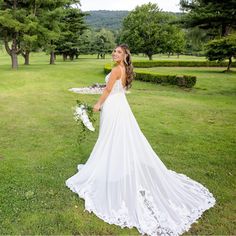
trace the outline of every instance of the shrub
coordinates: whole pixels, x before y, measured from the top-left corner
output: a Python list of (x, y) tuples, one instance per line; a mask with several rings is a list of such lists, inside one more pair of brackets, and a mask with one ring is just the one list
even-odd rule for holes
[[(134, 61), (133, 63), (134, 67), (138, 68), (142, 68), (159, 67), (226, 67), (228, 63), (224, 61), (219, 62), (209, 61), (167, 61), (163, 60), (161, 61)], [(236, 62), (232, 62), (232, 67), (236, 67)]]
[[(196, 76), (180, 75), (162, 75), (154, 73), (148, 72), (142, 72), (138, 71), (140, 72), (135, 72), (135, 80), (138, 80), (146, 82), (159, 83), (176, 85), (181, 87), (185, 87), (189, 88), (193, 87), (196, 83)], [(106, 74), (110, 72), (111, 71), (111, 67), (109, 65), (105, 65), (104, 70), (104, 71)]]

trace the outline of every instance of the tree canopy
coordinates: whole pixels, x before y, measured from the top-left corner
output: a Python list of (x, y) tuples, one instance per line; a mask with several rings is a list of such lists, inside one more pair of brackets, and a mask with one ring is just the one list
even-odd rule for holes
[(203, 29), (208, 29), (210, 34), (213, 36), (219, 35), (224, 36), (228, 35), (231, 31), (231, 30), (236, 28), (236, 0), (229, 0), (225, 1), (219, 0), (180, 0), (180, 4), (183, 10), (189, 13), (184, 15), (181, 21), (185, 27), (189, 27), (191, 28), (197, 26)]
[(182, 48), (184, 44), (184, 39), (183, 35), (178, 27), (170, 23), (173, 19), (169, 14), (162, 12), (159, 8), (157, 4), (148, 3), (140, 6), (137, 6), (134, 10), (130, 12), (128, 16), (124, 19), (120, 41), (127, 43), (130, 47), (133, 53), (142, 53), (146, 54), (151, 61), (153, 55), (157, 53), (166, 53), (181, 52)]
[(227, 69), (227, 71), (229, 71), (232, 63), (232, 57), (236, 57), (236, 34), (233, 35), (224, 37), (223, 38), (210, 41), (206, 46), (206, 54), (207, 58), (211, 61), (222, 61), (226, 59), (230, 60), (229, 61)]
[[(30, 51), (35, 50), (38, 48), (43, 48), (50, 53), (50, 63), (54, 64), (54, 54), (57, 42), (63, 29), (63, 24), (62, 20), (65, 15), (65, 10), (70, 11), (72, 4), (79, 4), (80, 0), (54, 0), (56, 1), (48, 0), (41, 1), (23, 0), (0, 0), (0, 36), (4, 43), (6, 50), (11, 57), (12, 63), (12, 68), (18, 68), (18, 61), (17, 57), (20, 53), (24, 56), (26, 61), (25, 64), (28, 64)], [(77, 30), (79, 24), (82, 25), (82, 21), (83, 15), (81, 14), (76, 19), (77, 21), (74, 25)]]

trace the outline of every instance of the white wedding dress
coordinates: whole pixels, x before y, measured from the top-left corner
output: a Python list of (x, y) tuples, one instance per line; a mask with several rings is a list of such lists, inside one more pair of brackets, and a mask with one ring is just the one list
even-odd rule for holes
[[(131, 228), (135, 226), (141, 234), (154, 235), (179, 235), (186, 231), (188, 231), (192, 223), (196, 221), (202, 214), (206, 210), (215, 205), (215, 199), (211, 193), (204, 186), (184, 175), (168, 169), (159, 158), (150, 145), (140, 129), (127, 101), (121, 78), (115, 82), (110, 94), (103, 104), (100, 116), (100, 125), (99, 136), (95, 145), (86, 163), (78, 165), (78, 172), (70, 178), (66, 180), (66, 186), (85, 200), (85, 210), (92, 212), (107, 223)], [(106, 77), (106, 82), (108, 82), (110, 73)]]

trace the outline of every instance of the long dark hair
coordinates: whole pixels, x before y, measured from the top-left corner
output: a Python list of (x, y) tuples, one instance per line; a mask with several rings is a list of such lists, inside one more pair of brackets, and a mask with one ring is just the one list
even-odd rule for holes
[(128, 45), (124, 44), (119, 44), (121, 45), (116, 46), (116, 48), (121, 47), (123, 49), (125, 53), (125, 57), (124, 62), (126, 73), (126, 89), (128, 90), (132, 86), (131, 84), (134, 78), (133, 66), (132, 63), (131, 59), (131, 55)]

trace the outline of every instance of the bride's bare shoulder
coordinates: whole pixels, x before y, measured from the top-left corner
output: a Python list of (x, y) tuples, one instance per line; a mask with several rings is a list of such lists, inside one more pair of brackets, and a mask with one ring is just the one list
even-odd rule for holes
[(120, 70), (119, 66), (116, 66), (112, 68), (111, 74), (118, 79), (119, 77), (120, 79), (121, 74), (121, 70)]

